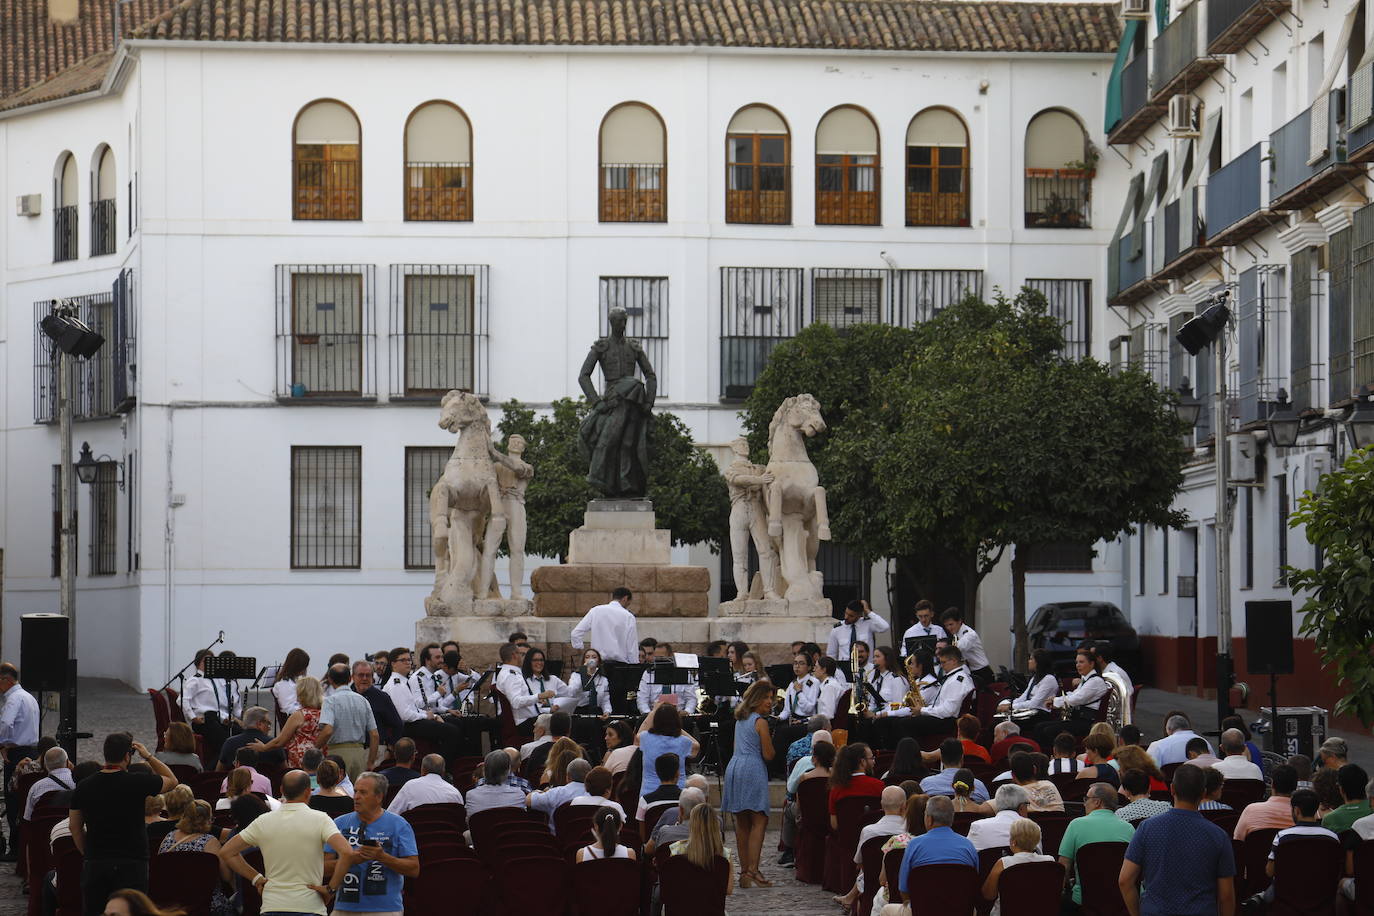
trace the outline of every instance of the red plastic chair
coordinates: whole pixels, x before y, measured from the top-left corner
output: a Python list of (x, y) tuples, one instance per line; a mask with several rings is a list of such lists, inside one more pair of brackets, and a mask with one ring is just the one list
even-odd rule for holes
[(494, 873), (504, 910), (510, 916), (527, 916), (534, 913), (555, 916), (564, 912), (569, 896), (571, 867), (563, 859), (555, 857), (516, 857), (503, 860), (497, 864)]
[(523, 743), (513, 716), (513, 709), (509, 701), (501, 691), (494, 688), (489, 692), (496, 706), (498, 713), (497, 717), (501, 743), (505, 747), (519, 747)]
[(416, 878), (406, 879), (404, 893), (404, 910), (408, 913), (443, 913), (447, 916), (477, 916), (491, 911), (483, 905), (489, 885), (490, 874), (485, 865), (475, 858), (455, 858), (447, 860), (437, 860), (425, 864)]
[(864, 888), (857, 903), (851, 909), (852, 916), (867, 916), (871, 912), (873, 899), (879, 886), (883, 865), (883, 856), (882, 847), (891, 838), (887, 836), (879, 836), (867, 840), (860, 849), (862, 874), (864, 878)]
[(968, 837), (970, 826), (974, 821), (989, 817), (985, 813), (979, 812), (959, 812), (954, 814), (954, 820), (952, 826), (952, 830), (962, 836)]
[(1374, 841), (1364, 841), (1356, 847), (1353, 854), (1354, 863), (1355, 888), (1356, 894), (1353, 909), (1353, 916), (1374, 916)]
[(1238, 815), (1248, 804), (1264, 800), (1266, 791), (1265, 781), (1258, 779), (1226, 779), (1223, 783), (1220, 801), (1225, 804), (1230, 805)]
[(910, 897), (912, 916), (971, 916), (979, 890), (977, 869), (964, 865), (942, 865), (920, 866), (911, 870), (907, 886), (919, 888), (919, 892)]
[(1344, 872), (1345, 854), (1340, 841), (1322, 837), (1299, 837), (1287, 839), (1275, 849), (1274, 899), (1268, 910), (1269, 916), (1305, 916), (1319, 914), (1326, 916), (1335, 912), (1339, 881)]
[(1268, 828), (1251, 831), (1241, 843), (1240, 855), (1236, 863), (1238, 875), (1243, 875), (1243, 886), (1238, 889), (1237, 899), (1243, 900), (1267, 889), (1271, 881), (1266, 872), (1268, 855), (1272, 848), (1277, 829)]
[(639, 916), (641, 900), (641, 866), (637, 860), (615, 858), (586, 861), (574, 864), (571, 869), (573, 898), (583, 903), (588, 913), (593, 912), (599, 916)]
[(473, 843), (479, 849), (494, 838), (494, 834), (508, 824), (525, 824), (546, 822), (542, 814), (535, 820), (525, 808), (501, 807), (480, 811), (468, 818), (468, 829), (472, 835)]
[(710, 873), (694, 865), (684, 856), (670, 856), (659, 869), (660, 891), (665, 916), (724, 916), (730, 864), (724, 857), (717, 857)]
[(1010, 868), (1004, 868), (999, 878), (998, 891), (1003, 916), (1058, 916), (1060, 909), (1060, 896), (1064, 879), (1064, 868), (1059, 862), (1033, 862), (1019, 864)]
[(418, 806), (408, 810), (402, 815), (412, 826), (435, 823), (450, 826), (460, 834), (467, 829), (466, 809), (463, 805), (454, 803), (434, 803)]
[(60, 838), (53, 846), (52, 860), (56, 865), (58, 916), (82, 916), (84, 907), (81, 886), (81, 875), (84, 859), (69, 837)]
[(645, 810), (645, 816), (642, 822), (642, 836), (645, 840), (650, 836), (658, 821), (664, 813), (678, 806), (678, 802), (670, 800), (649, 804)]
[(598, 811), (598, 806), (564, 804), (554, 811), (555, 836), (565, 849), (585, 845), (592, 830), (593, 815)]
[(202, 772), (184, 781), (197, 799), (205, 800), (213, 807), (221, 795), (220, 789), (228, 774), (224, 772)]
[[(876, 810), (881, 818), (881, 806), (879, 796), (852, 796), (838, 800), (836, 807), (836, 829), (829, 837), (827, 843), (826, 880), (823, 888), (845, 893), (852, 886), (857, 875), (857, 868), (853, 860), (858, 847), (858, 838), (863, 826), (872, 821), (871, 814)], [(830, 883), (833, 877), (835, 884), (833, 888)]]
[(170, 687), (165, 687), (162, 692), (167, 703), (170, 721), (175, 722), (186, 722), (184, 713), (180, 705), (178, 692), (174, 689)]
[(155, 855), (150, 859), (149, 874), (149, 895), (159, 907), (172, 907), (185, 909), (187, 916), (210, 916), (211, 896), (220, 879), (218, 857), (212, 853), (198, 852), (174, 852)]
[[(986, 881), (997, 862), (1004, 856), (1010, 854), (1009, 846), (983, 849), (978, 851), (979, 867), (978, 887), (981, 888)], [(980, 894), (975, 897), (975, 909), (978, 916), (988, 916), (996, 901), (986, 901)]]
[[(237, 883), (242, 895), (242, 910), (239, 916), (259, 916), (261, 909), (261, 896), (251, 883), (240, 876), (235, 876)], [(264, 862), (261, 850), (254, 847), (243, 852), (243, 859), (260, 874), (264, 872)]]
[(803, 780), (798, 785), (797, 801), (799, 817), (795, 856), (795, 876), (798, 881), (808, 884), (820, 884), (824, 881), (826, 866), (826, 843), (830, 832), (828, 808), (828, 779), (818, 778)]
[(1081, 910), (1082, 916), (1129, 916), (1121, 894), (1118, 879), (1128, 844), (1123, 842), (1098, 842), (1085, 845), (1077, 850), (1074, 861), (1076, 877), (1081, 889), (1082, 903)]
[(905, 853), (905, 848), (899, 848), (888, 851), (883, 857), (883, 871), (886, 878), (886, 886), (888, 890), (888, 899), (890, 903), (898, 903), (904, 900), (904, 896), (899, 889), (899, 881), (901, 866)]
[(170, 705), (166, 694), (159, 690), (151, 688), (147, 690), (154, 712), (156, 735), (156, 745), (155, 752), (165, 751), (165, 733), (171, 721)]
[(444, 861), (461, 858), (476, 858), (475, 853), (460, 840), (422, 840), (417, 838), (417, 845), (422, 866), (426, 866), (431, 862)]
[(1057, 856), (1060, 843), (1067, 829), (1068, 825), (1074, 818), (1072, 814), (1057, 812), (1032, 812), (1029, 817), (1040, 826), (1042, 835), (1042, 850), (1045, 855)]
[(1225, 832), (1228, 837), (1232, 837), (1241, 814), (1236, 810), (1208, 810), (1199, 812), (1205, 819), (1216, 825)]

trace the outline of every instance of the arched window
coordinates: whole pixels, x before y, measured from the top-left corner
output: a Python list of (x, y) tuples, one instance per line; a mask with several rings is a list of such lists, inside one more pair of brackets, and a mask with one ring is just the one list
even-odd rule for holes
[(1029, 228), (1090, 228), (1090, 192), (1095, 170), (1096, 155), (1080, 122), (1075, 116), (1063, 110), (1048, 109), (1032, 118), (1027, 128), (1025, 147), (1025, 226)]
[(875, 123), (867, 113), (855, 106), (840, 106), (827, 113), (819, 122), (816, 138), (816, 224), (879, 225), (881, 221), (879, 192), (880, 184), (879, 132)]
[(612, 109), (603, 120), (600, 132), (599, 220), (603, 222), (666, 222), (666, 131), (662, 118), (651, 108), (638, 102), (626, 102)]
[(294, 127), (294, 173), (293, 220), (356, 220), (361, 218), (361, 134), (359, 121), (351, 109), (336, 100), (321, 100), (309, 104), (298, 114)]
[(472, 142), (470, 122), (458, 106), (442, 101), (433, 101), (420, 105), (410, 116), (405, 127), (406, 219), (416, 221), (472, 221)]
[(114, 154), (109, 146), (102, 144), (96, 152), (93, 162), (91, 178), (92, 193), (91, 200), (91, 255), (95, 256), (115, 253), (116, 247), (116, 203), (117, 191), (115, 161)]
[(750, 105), (737, 112), (727, 128), (727, 174), (726, 221), (730, 223), (787, 224), (791, 223), (790, 204), (790, 134), (785, 121), (774, 109), (761, 105)]
[(928, 108), (916, 115), (908, 127), (906, 145), (906, 226), (970, 226), (969, 189), (969, 148), (967, 128), (957, 114), (945, 108)]
[(56, 164), (54, 174), (54, 254), (52, 259), (56, 262), (77, 259), (78, 227), (78, 168), (74, 156), (69, 152), (62, 152)]

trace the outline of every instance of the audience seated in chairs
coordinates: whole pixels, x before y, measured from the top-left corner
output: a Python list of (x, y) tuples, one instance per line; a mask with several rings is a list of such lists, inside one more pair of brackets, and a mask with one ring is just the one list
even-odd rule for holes
[(122, 889), (114, 892), (110, 895), (103, 909), (104, 916), (182, 916), (183, 911), (175, 908), (161, 909), (143, 892), (135, 889)]
[(1083, 765), (1076, 774), (1077, 779), (1095, 782), (1105, 782), (1117, 789), (1120, 785), (1120, 775), (1117, 769), (1109, 762), (1115, 750), (1115, 743), (1112, 738), (1098, 734), (1089, 734), (1084, 740), (1085, 760)]
[[(525, 807), (528, 793), (517, 786), (510, 785), (507, 780), (511, 776), (512, 758), (504, 749), (489, 752), (484, 759), (482, 780), (463, 797), (469, 820), (481, 811), (503, 807)], [(392, 805), (393, 811), (401, 796), (399, 795)]]
[[(219, 854), (222, 845), (212, 832), (213, 811), (207, 802), (197, 799), (192, 802), (176, 824), (175, 830), (163, 839), (157, 851), (159, 855), (171, 855), (188, 852)], [(210, 909), (212, 916), (234, 916), (235, 910), (221, 885), (217, 884), (212, 892)], [(227, 882), (232, 877), (229, 868), (223, 860), (219, 860), (219, 876), (222, 882)]]
[(1273, 766), (1271, 770), (1271, 794), (1268, 799), (1247, 805), (1241, 812), (1233, 833), (1233, 839), (1244, 840), (1250, 832), (1260, 829), (1283, 829), (1293, 826), (1291, 797), (1298, 787), (1298, 773), (1294, 767), (1285, 763)]
[[(1099, 843), (1129, 843), (1134, 834), (1134, 828), (1130, 824), (1115, 816), (1119, 797), (1116, 789), (1107, 782), (1093, 783), (1088, 789), (1084, 799), (1085, 816), (1074, 819), (1069, 823), (1059, 844), (1058, 861), (1065, 866), (1066, 875), (1073, 873), (1079, 852), (1086, 846)], [(1072, 899), (1074, 904), (1081, 905), (1084, 899), (1081, 880), (1073, 884)]]
[(1004, 721), (995, 726), (993, 732), (993, 744), (989, 750), (992, 765), (999, 764), (1009, 756), (1012, 747), (1019, 745), (1033, 751), (1038, 749), (1032, 740), (1021, 735), (1019, 724), (1011, 721)]
[[(964, 751), (962, 743), (957, 738), (947, 738), (940, 744), (939, 751), (941, 771), (927, 777), (920, 782), (922, 792), (929, 795), (938, 795), (953, 796), (955, 793), (953, 785), (956, 775), (962, 767)], [(981, 781), (975, 779), (970, 797), (975, 802), (981, 803), (988, 800), (990, 796), (986, 787)]]
[(655, 825), (644, 847), (646, 855), (652, 854), (662, 847), (668, 847), (679, 841), (684, 841), (690, 838), (689, 827), (691, 813), (700, 805), (706, 803), (706, 791), (695, 786), (689, 786), (679, 795), (676, 817), (662, 816)]
[(1001, 848), (1010, 846), (1010, 832), (1013, 825), (1019, 820), (1026, 818), (1030, 810), (1029, 793), (1020, 786), (1012, 784), (999, 787), (992, 802), (992, 807), (995, 813), (988, 817), (973, 821), (969, 826), (967, 837), (977, 850)]
[(343, 771), (334, 761), (327, 759), (320, 763), (316, 775), (319, 787), (309, 800), (309, 807), (327, 814), (333, 819), (353, 811), (353, 799), (339, 787)]
[(174, 831), (178, 822), (195, 798), (190, 788), (180, 783), (161, 795), (149, 797), (148, 803), (157, 807), (159, 816), (155, 819), (144, 818), (151, 849), (157, 849), (163, 838)]
[(593, 816), (594, 842), (577, 850), (576, 855), (576, 863), (611, 858), (618, 858), (634, 860), (638, 857), (633, 849), (628, 847), (619, 841), (623, 818), (617, 810), (602, 805)]
[(548, 752), (546, 765), (539, 777), (539, 786), (544, 787), (555, 787), (564, 785), (568, 781), (567, 776), (568, 763), (584, 756), (582, 748), (570, 737), (560, 737), (554, 743)]
[(1334, 832), (1339, 833), (1350, 828), (1355, 821), (1372, 814), (1368, 793), (1368, 777), (1364, 769), (1354, 764), (1346, 764), (1337, 771), (1337, 782), (1343, 804), (1322, 818), (1322, 826)]
[(899, 785), (906, 780), (920, 781), (930, 774), (924, 763), (919, 741), (914, 737), (907, 736), (897, 742), (894, 754), (886, 772), (880, 778), (889, 786)]
[(1169, 781), (1149, 753), (1134, 745), (1125, 745), (1117, 749), (1115, 757), (1119, 772), (1123, 773), (1131, 769), (1141, 769), (1149, 779), (1147, 792), (1158, 791), (1169, 791)]
[(1150, 798), (1150, 778), (1142, 769), (1127, 769), (1122, 772), (1120, 793), (1128, 802), (1117, 810), (1116, 815), (1119, 819), (1130, 822), (1135, 822), (1158, 815), (1170, 809), (1168, 802)]
[(554, 814), (558, 807), (578, 797), (586, 794), (585, 781), (591, 769), (590, 762), (579, 756), (566, 765), (566, 782), (543, 791), (532, 793), (526, 797), (526, 804), (531, 810), (546, 813), (550, 831), (554, 825)]
[[(216, 802), (215, 811), (228, 811), (232, 801), (242, 796), (254, 794), (252, 774), (250, 769), (242, 767), (231, 772), (227, 780), (225, 795)], [(258, 794), (271, 811), (280, 807), (280, 802), (269, 794), (265, 795)]]
[(952, 785), (954, 792), (952, 799), (956, 814), (989, 815), (994, 814), (995, 810), (990, 801), (977, 801), (972, 797), (977, 781), (974, 777), (973, 771), (967, 768), (961, 768), (956, 771)]
[(182, 721), (170, 722), (163, 735), (164, 750), (157, 752), (156, 756), (170, 767), (181, 766), (191, 767), (195, 772), (203, 771), (203, 764), (196, 750), (195, 734), (188, 723)]
[(1080, 762), (1077, 757), (1077, 740), (1074, 735), (1066, 732), (1058, 735), (1054, 738), (1052, 749), (1052, 757), (1049, 764), (1048, 776), (1059, 776), (1076, 775), (1080, 767)]
[(717, 858), (723, 858), (730, 864), (725, 892), (727, 896), (733, 893), (734, 883), (733, 867), (734, 855), (725, 845), (723, 827), (720, 817), (710, 805), (702, 803), (695, 806), (688, 819), (688, 839), (673, 842), (669, 847), (672, 856), (682, 856), (693, 865), (704, 870), (711, 870)]
[(1027, 790), (1031, 812), (1064, 812), (1064, 802), (1056, 786), (1046, 778), (1049, 759), (1042, 753), (1015, 754), (1010, 760), (1010, 767), (1013, 783)]
[(1221, 801), (1226, 778), (1216, 767), (1206, 767), (1204, 774), (1204, 795), (1203, 800), (1199, 806), (1199, 811), (1228, 811), (1233, 810), (1231, 806)]
[[(890, 852), (904, 852), (910, 841), (924, 832), (926, 807), (930, 797), (923, 794), (915, 793), (908, 796), (904, 814), (904, 827), (903, 831), (889, 838), (881, 848), (885, 862)], [(889, 900), (888, 876), (886, 866), (880, 873), (880, 886), (873, 897), (872, 913), (879, 914)]]
[[(917, 886), (911, 882), (913, 871), (928, 865), (957, 865), (968, 866), (976, 877), (978, 866), (978, 855), (972, 843), (952, 830), (954, 811), (952, 800), (942, 795), (929, 798), (925, 808), (924, 819), (925, 832), (908, 841), (901, 864), (898, 889), (904, 895), (917, 892)], [(909, 904), (888, 904), (881, 910), (882, 916), (910, 916), (911, 910)]]
[[(437, 754), (429, 754), (422, 759), (421, 771), (417, 778), (404, 783), (387, 808), (390, 813), (399, 815), (422, 805), (439, 804), (465, 805), (464, 795), (447, 780), (444, 758)], [(509, 767), (509, 756), (503, 751), (499, 751), (505, 759)], [(520, 793), (522, 803), (524, 793)]]
[(394, 765), (381, 771), (381, 775), (386, 778), (390, 786), (400, 786), (412, 779), (419, 778), (422, 774), (412, 767), (417, 748), (412, 738), (401, 738), (391, 747)]
[[(1009, 837), (1011, 854), (1000, 858), (994, 866), (982, 886), (982, 894), (985, 899), (991, 901), (998, 899), (1000, 881), (1005, 871), (1016, 866), (1038, 862), (1054, 862), (1053, 857), (1036, 852), (1042, 839), (1039, 825), (1027, 818), (1019, 818), (1011, 824)], [(992, 908), (992, 916), (1000, 916), (1000, 899)]]
[(905, 830), (905, 819), (904, 814), (907, 804), (907, 799), (903, 790), (896, 786), (888, 786), (883, 791), (880, 798), (883, 815), (876, 823), (865, 825), (860, 832), (853, 858), (856, 865), (860, 866), (854, 885), (844, 894), (831, 898), (843, 907), (851, 907), (865, 891), (862, 867), (862, 853), (864, 845), (870, 840), (898, 835)]
[[(1319, 803), (1316, 793), (1310, 790), (1297, 790), (1292, 794), (1291, 807), (1294, 826), (1280, 830), (1275, 836), (1265, 867), (1266, 875), (1275, 880), (1266, 890), (1244, 902), (1246, 907), (1261, 904), (1266, 906), (1274, 902), (1277, 894), (1279, 863), (1284, 857), (1281, 853), (1285, 845), (1306, 839), (1315, 839), (1329, 841), (1331, 848), (1330, 857), (1340, 860), (1341, 843), (1336, 834), (1320, 824), (1317, 815)], [(1284, 878), (1299, 885), (1306, 880), (1311, 880), (1316, 886), (1315, 875), (1306, 873), (1300, 878), (1285, 874)], [(1334, 893), (1336, 882), (1332, 880), (1330, 888), (1311, 887), (1311, 891), (1317, 899), (1322, 899), (1322, 894), (1328, 891)]]

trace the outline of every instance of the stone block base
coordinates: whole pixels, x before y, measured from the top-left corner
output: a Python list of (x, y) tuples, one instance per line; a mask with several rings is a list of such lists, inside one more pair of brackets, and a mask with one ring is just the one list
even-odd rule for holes
[(728, 618), (820, 618), (831, 619), (833, 605), (829, 599), (810, 599), (802, 600), (750, 598), (719, 603), (718, 616)]
[(533, 613), (533, 602), (528, 599), (472, 599), (462, 600), (450, 604), (432, 595), (425, 598), (425, 607), (427, 616), (444, 618), (477, 616), (482, 617), (513, 617), (528, 616)]
[(665, 529), (641, 528), (595, 528), (584, 526), (570, 532), (568, 562), (575, 564), (624, 563), (656, 565), (667, 565), (670, 561), (670, 532)]
[(546, 618), (581, 618), (591, 607), (608, 602), (613, 589), (623, 586), (630, 589), (634, 596), (631, 610), (640, 618), (706, 617), (709, 609), (710, 571), (704, 567), (604, 563), (600, 564), (571, 564), (541, 567), (532, 573), (531, 586), (535, 596), (533, 614)]
[[(449, 640), (457, 641), (461, 646), (464, 665), (484, 670), (489, 664), (499, 664), (499, 647), (506, 642), (512, 632), (520, 631), (527, 634), (532, 645), (545, 645), (547, 638), (544, 620), (531, 616), (475, 616), (445, 617), (427, 616), (416, 622), (416, 644), (439, 643)], [(524, 600), (523, 605), (529, 606), (530, 602)]]

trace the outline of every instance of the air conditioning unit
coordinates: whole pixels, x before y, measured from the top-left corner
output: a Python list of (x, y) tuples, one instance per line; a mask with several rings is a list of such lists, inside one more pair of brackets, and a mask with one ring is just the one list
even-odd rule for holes
[(1196, 108), (1192, 98), (1187, 95), (1178, 95), (1169, 99), (1168, 116), (1168, 132), (1170, 136), (1178, 138), (1197, 137), (1200, 133), (1197, 127)]
[(1253, 482), (1256, 478), (1256, 460), (1258, 452), (1257, 436), (1247, 433), (1240, 433), (1228, 436), (1229, 448), (1229, 475), (1231, 480), (1241, 482)]
[(1122, 18), (1129, 20), (1133, 19), (1140, 20), (1148, 20), (1150, 17), (1150, 9), (1149, 0), (1123, 0), (1122, 5)]
[(1331, 470), (1330, 454), (1324, 449), (1316, 451), (1306, 452), (1303, 456), (1302, 470), (1303, 474), (1302, 487), (1315, 493), (1321, 493), (1320, 478)]
[(41, 194), (26, 194), (17, 197), (17, 215), (21, 216), (34, 217), (39, 216), (41, 212)]

